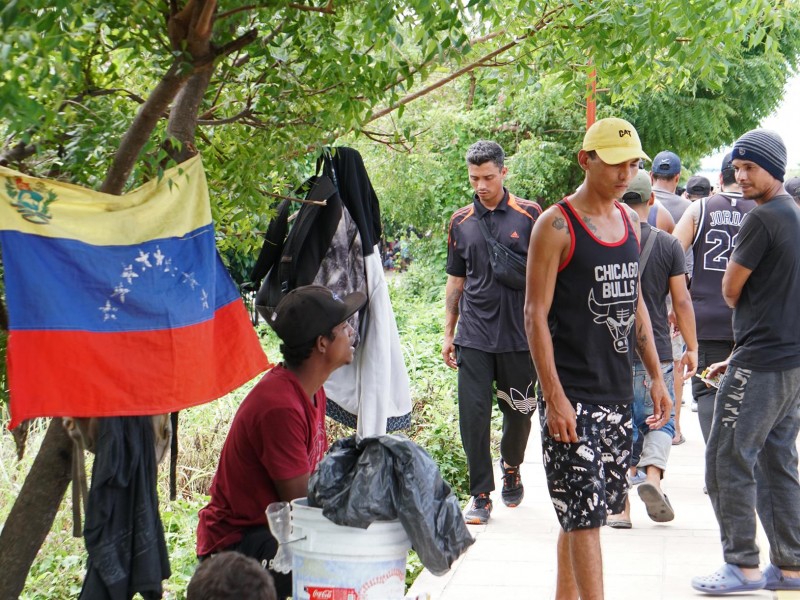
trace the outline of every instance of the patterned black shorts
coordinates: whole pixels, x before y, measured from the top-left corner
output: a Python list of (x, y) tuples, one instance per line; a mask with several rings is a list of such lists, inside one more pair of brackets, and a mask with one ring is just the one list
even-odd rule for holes
[(554, 441), (548, 431), (546, 417), (546, 403), (539, 399), (539, 413), (542, 432), (543, 459), (549, 492), (561, 526), (564, 531), (595, 528), (605, 525), (607, 514), (617, 514), (623, 510), (628, 486), (626, 476), (630, 464), (632, 441), (632, 423), (631, 408), (630, 404), (599, 405), (580, 403), (574, 405), (577, 415), (577, 433), (580, 441), (576, 443), (563, 443)]

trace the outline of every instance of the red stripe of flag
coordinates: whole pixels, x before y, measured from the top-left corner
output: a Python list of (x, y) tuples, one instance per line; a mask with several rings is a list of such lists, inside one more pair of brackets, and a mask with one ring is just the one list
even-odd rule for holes
[(194, 325), (164, 330), (109, 333), (77, 331), (18, 330), (10, 332), (8, 350), (12, 429), (23, 420), (43, 416), (127, 416), (165, 413), (204, 403), (220, 397), (251, 379), (271, 366), (254, 332), (242, 300), (238, 299), (216, 310), (213, 319)]

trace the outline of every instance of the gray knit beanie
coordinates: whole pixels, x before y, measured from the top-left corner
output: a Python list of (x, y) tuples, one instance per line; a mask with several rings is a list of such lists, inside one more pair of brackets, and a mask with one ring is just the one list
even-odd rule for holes
[(763, 129), (754, 129), (744, 134), (735, 142), (731, 158), (751, 161), (764, 169), (779, 181), (783, 181), (787, 162), (787, 152), (783, 141), (777, 133)]

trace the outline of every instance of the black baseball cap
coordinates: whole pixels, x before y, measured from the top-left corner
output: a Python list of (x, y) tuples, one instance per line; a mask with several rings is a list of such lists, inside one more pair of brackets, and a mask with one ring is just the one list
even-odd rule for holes
[(785, 190), (791, 195), (796, 198), (800, 195), (800, 177), (793, 177), (788, 179), (784, 185)]
[(289, 347), (297, 347), (314, 340), (346, 320), (366, 304), (367, 298), (363, 292), (354, 292), (342, 298), (326, 287), (318, 285), (307, 285), (293, 289), (281, 300), (268, 320), (270, 325), (282, 341)]
[(729, 170), (734, 170), (732, 163), (732, 152), (728, 152), (723, 158), (721, 169), (722, 172)]
[(688, 194), (707, 196), (711, 193), (711, 183), (706, 177), (700, 176), (692, 176), (688, 181), (685, 189)]

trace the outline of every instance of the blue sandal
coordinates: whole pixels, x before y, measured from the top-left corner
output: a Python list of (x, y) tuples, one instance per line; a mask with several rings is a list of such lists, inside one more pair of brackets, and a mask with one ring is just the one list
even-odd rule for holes
[(738, 592), (753, 591), (764, 589), (767, 583), (767, 578), (762, 575), (758, 580), (747, 579), (738, 566), (726, 563), (716, 572), (706, 576), (701, 576), (693, 578), (691, 584), (694, 589), (708, 594), (719, 595)]
[(771, 564), (764, 570), (764, 574), (766, 581), (764, 588), (765, 589), (773, 591), (782, 590), (800, 590), (800, 577), (785, 577), (782, 573), (780, 569), (772, 564)]

